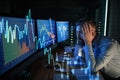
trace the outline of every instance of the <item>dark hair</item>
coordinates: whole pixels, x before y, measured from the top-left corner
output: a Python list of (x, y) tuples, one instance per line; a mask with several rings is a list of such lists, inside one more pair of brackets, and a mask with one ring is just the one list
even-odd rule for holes
[(86, 21), (86, 19), (82, 21), (81, 24), (81, 26), (82, 28), (85, 23), (93, 25), (92, 27), (93, 27), (97, 30), (96, 22), (93, 20), (87, 19)]

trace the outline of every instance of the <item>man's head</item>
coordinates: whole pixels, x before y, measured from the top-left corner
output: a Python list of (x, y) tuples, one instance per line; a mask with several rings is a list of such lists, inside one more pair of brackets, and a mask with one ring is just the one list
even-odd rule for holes
[(84, 24), (89, 25), (89, 23), (92, 27), (93, 28), (96, 30), (97, 30), (96, 23), (92, 20), (83, 20), (81, 23), (81, 27), (84, 27), (86, 25)]
[(80, 26), (79, 35), (80, 33), (80, 38), (84, 40), (84, 35), (82, 34), (85, 34), (86, 29), (87, 31), (91, 31), (91, 32), (94, 38), (96, 35), (97, 28), (94, 21), (90, 20), (85, 20), (81, 22)]

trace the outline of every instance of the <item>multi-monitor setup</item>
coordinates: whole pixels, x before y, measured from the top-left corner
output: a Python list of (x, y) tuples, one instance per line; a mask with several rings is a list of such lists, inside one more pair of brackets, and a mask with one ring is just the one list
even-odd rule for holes
[[(42, 19), (28, 19), (30, 20), (23, 18), (18, 18), (10, 17), (0, 16), (0, 75), (3, 74), (13, 68), (18, 64), (20, 63), (36, 52), (38, 50), (44, 49), (44, 48), (54, 44), (59, 43), (68, 39), (69, 37), (69, 22), (67, 21), (57, 21), (50, 19), (46, 20)], [(36, 20), (36, 24), (35, 26), (35, 22)], [(37, 33), (39, 34), (36, 34)], [(36, 48), (37, 47), (39, 48)]]

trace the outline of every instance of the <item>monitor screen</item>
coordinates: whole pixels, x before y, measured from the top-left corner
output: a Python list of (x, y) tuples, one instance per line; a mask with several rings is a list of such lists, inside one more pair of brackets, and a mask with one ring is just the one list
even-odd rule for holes
[(26, 59), (27, 57), (31, 55), (36, 51), (35, 34), (35, 23), (34, 19), (26, 20), (28, 19), (22, 18), (18, 18), (8, 17), (0, 16), (0, 74), (2, 74), (15, 66), (19, 63)]
[(56, 40), (56, 36), (55, 25), (55, 21), (50, 19), (49, 20), (45, 20), (39, 19), (38, 18), (37, 23), (38, 37), (38, 43), (39, 49), (41, 49), (47, 47), (47, 46), (55, 44)]
[(69, 22), (67, 21), (56, 21), (57, 31), (57, 39), (58, 43), (66, 40), (69, 38)]

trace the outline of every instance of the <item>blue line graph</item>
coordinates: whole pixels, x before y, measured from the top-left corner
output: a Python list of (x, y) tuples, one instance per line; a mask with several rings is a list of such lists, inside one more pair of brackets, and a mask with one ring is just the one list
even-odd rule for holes
[(57, 28), (57, 36), (58, 42), (61, 42), (69, 38), (69, 26), (68, 21), (58, 21), (56, 22)]
[[(24, 24), (24, 29), (22, 30), (18, 29), (21, 27), (16, 24), (13, 26), (9, 25), (11, 26), (9, 26), (8, 20), (4, 21), (3, 17), (0, 21), (0, 32), (2, 35), (3, 33), (6, 40), (7, 38), (7, 43), (9, 43), (11, 38), (11, 42), (12, 44), (13, 42), (16, 38), (16, 33), (18, 30), (18, 37), (20, 41), (22, 39), (24, 35), (28, 35), (28, 24), (29, 23)], [(32, 28), (32, 33), (33, 41), (35, 41), (36, 36), (34, 35), (33, 30), (33, 26), (32, 22), (30, 23), (29, 24), (32, 26), (29, 28)], [(5, 24), (6, 28), (4, 26)], [(14, 29), (11, 28), (14, 27)], [(4, 24), (4, 22), (5, 22), (5, 23)]]
[(48, 64), (50, 64), (50, 60), (54, 59), (53, 58), (53, 55), (51, 53), (51, 48), (44, 48), (44, 55), (46, 55), (47, 53), (48, 57)]
[(24, 18), (18, 18), (8, 17), (0, 16), (0, 61), (3, 61), (1, 62), (0, 63), (0, 75), (3, 72), (7, 71), (9, 69), (19, 63), (26, 58), (32, 54), (36, 51), (37, 37), (36, 35), (35, 37), (35, 23), (34, 19)]
[(55, 26), (55, 22), (54, 21), (50, 19), (51, 20), (37, 20), (38, 36), (38, 39), (39, 49), (46, 48), (44, 47), (48, 46), (52, 44), (55, 44), (56, 38)]

